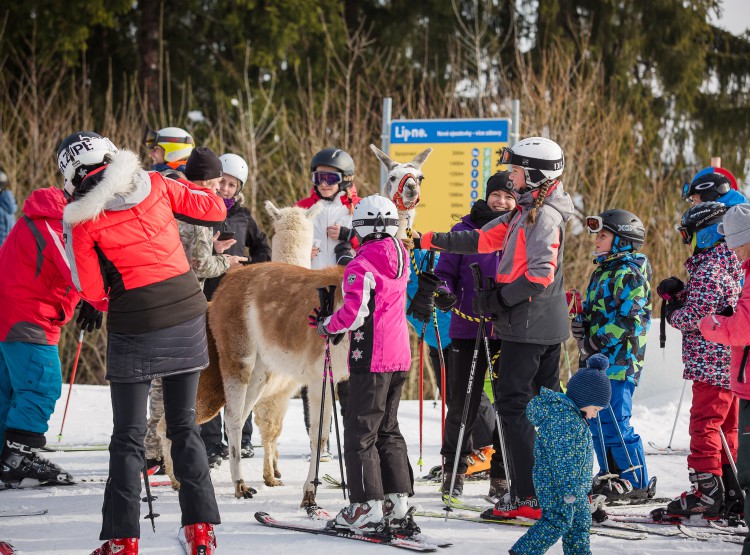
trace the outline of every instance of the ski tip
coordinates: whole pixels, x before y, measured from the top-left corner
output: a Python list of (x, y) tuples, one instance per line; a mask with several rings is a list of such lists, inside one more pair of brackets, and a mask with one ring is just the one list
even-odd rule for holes
[(261, 523), (265, 523), (270, 516), (268, 513), (260, 511), (254, 513), (254, 517), (257, 521)]

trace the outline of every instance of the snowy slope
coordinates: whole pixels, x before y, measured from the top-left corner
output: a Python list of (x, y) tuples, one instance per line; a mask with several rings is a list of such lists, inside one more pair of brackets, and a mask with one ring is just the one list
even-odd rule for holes
[[(225, 555), (255, 552), (347, 555), (354, 550), (358, 553), (388, 553), (392, 548), (265, 528), (255, 522), (251, 514), (260, 509), (285, 518), (303, 518), (298, 509), (307, 466), (308, 440), (305, 435), (300, 401), (292, 400), (280, 442), (280, 465), (285, 486), (267, 489), (261, 482), (262, 450), (258, 449), (255, 458), (243, 461), (245, 476), (260, 491), (254, 499), (241, 501), (234, 498), (227, 462), (212, 472), (223, 520), (217, 531), (219, 553)], [(9, 540), (26, 553), (55, 555), (88, 553), (98, 545), (104, 482), (84, 482), (76, 486), (27, 490), (0, 491), (1, 508), (47, 508), (50, 512), (44, 516), (0, 519), (0, 540)], [(644, 382), (637, 392), (633, 421), (645, 444), (649, 441), (667, 445), (680, 391), (679, 335), (670, 335), (667, 352), (662, 355), (658, 348), (658, 322), (655, 324)], [(112, 426), (108, 387), (75, 385), (62, 443), (106, 443)], [(456, 545), (443, 552), (505, 553), (524, 531), (516, 528), (423, 518), (419, 521), (423, 531), (432, 536), (451, 540)], [(598, 555), (721, 553), (739, 553), (740, 546), (717, 541), (703, 542), (679, 538), (653, 536), (638, 542), (592, 536), (592, 552)], [(176, 538), (179, 521), (178, 495), (167, 488), (159, 488), (154, 510), (161, 514), (154, 535), (147, 520), (142, 523), (141, 552), (145, 554), (180, 554), (181, 550)], [(659, 478), (658, 496), (677, 496), (687, 485), (687, 472), (684, 457), (656, 455), (648, 458), (649, 472)], [(51, 453), (49, 457), (80, 479), (106, 479), (108, 452)], [(424, 472), (439, 462), (440, 406), (426, 400), (424, 430)], [(401, 427), (410, 448), (410, 458), (418, 476), (418, 402), (402, 402), (400, 414)], [(435, 484), (417, 483), (413, 503), (427, 510), (440, 510), (441, 505)], [(319, 502), (333, 513), (344, 504), (341, 491), (322, 486), (317, 494)], [(672, 447), (688, 447), (687, 426), (689, 399), (687, 395)], [(66, 385), (51, 422), (48, 441), (56, 445), (67, 389)], [(467, 482), (465, 493), (479, 503), (488, 486), (487, 482)], [(321, 473), (338, 474), (338, 462), (321, 464)], [(558, 542), (548, 553), (561, 554), (563, 549)]]

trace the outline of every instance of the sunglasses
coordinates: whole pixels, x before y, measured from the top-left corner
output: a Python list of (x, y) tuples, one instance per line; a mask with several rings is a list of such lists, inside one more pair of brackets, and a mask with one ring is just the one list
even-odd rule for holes
[(332, 186), (337, 185), (343, 181), (343, 177), (341, 173), (337, 172), (325, 171), (315, 171), (311, 173), (311, 179), (313, 184), (317, 186), (320, 185), (325, 185)]
[(590, 233), (598, 233), (604, 229), (603, 222), (602, 218), (598, 216), (588, 216), (585, 223), (587, 231)]

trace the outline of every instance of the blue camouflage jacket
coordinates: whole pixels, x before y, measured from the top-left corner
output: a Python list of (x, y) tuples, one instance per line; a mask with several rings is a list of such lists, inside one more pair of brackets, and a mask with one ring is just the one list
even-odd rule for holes
[(599, 265), (592, 275), (582, 303), (584, 329), (594, 345), (609, 359), (610, 365), (606, 373), (611, 380), (630, 381), (637, 385), (644, 362), (647, 334), (650, 326), (652, 307), (650, 283), (652, 273), (650, 263), (644, 254), (636, 251), (600, 257), (595, 260)]
[(590, 489), (593, 469), (593, 440), (587, 423), (574, 402), (564, 394), (542, 387), (541, 392), (528, 403), (526, 411), (529, 421), (538, 428), (534, 448), (533, 480), (537, 497), (542, 507), (561, 506), (565, 504), (565, 497), (575, 497), (576, 501), (588, 504), (587, 496)]

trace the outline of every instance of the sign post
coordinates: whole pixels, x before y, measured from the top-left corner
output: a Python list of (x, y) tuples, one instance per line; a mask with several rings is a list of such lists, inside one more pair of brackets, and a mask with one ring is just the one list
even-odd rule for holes
[(456, 223), (450, 216), (456, 214), (462, 216), (468, 213), (476, 200), (484, 198), (484, 187), (487, 180), (492, 174), (504, 168), (500, 163), (501, 149), (509, 144), (510, 119), (393, 120), (390, 129), (390, 157), (400, 161), (411, 160), (417, 154), (429, 146), (434, 150), (423, 167), (425, 178), (421, 190), (421, 200), (418, 210), (418, 228), (423, 230), (448, 231)]

